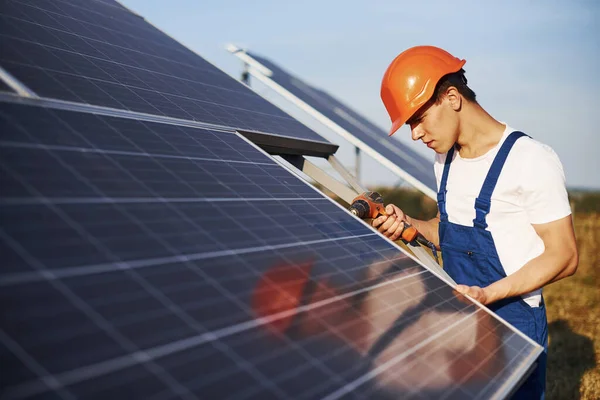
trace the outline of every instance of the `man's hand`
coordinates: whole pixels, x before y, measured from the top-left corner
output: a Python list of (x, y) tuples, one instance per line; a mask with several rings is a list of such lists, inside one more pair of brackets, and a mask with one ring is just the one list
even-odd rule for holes
[(457, 285), (456, 287), (456, 291), (464, 295), (467, 295), (473, 299), (484, 305), (488, 304), (488, 297), (486, 293), (485, 289), (477, 286)]
[(404, 221), (406, 217), (403, 211), (393, 204), (388, 204), (386, 207), (387, 216), (380, 216), (372, 221), (372, 226), (376, 228), (384, 235), (394, 241), (400, 238), (405, 226)]

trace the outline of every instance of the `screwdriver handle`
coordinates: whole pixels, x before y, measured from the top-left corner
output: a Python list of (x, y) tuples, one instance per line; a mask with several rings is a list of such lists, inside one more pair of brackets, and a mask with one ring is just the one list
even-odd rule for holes
[(402, 239), (403, 239), (408, 242), (412, 242), (416, 239), (419, 234), (419, 233), (416, 228), (405, 221), (403, 221), (404, 224), (404, 228), (401, 234)]

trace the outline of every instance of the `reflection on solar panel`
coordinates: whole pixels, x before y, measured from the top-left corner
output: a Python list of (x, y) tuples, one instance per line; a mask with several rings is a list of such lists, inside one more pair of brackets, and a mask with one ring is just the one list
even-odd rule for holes
[(297, 104), (321, 121), (327, 123), (334, 131), (371, 156), (402, 178), (435, 200), (437, 188), (433, 170), (432, 161), (428, 160), (394, 138), (389, 138), (386, 132), (327, 93), (309, 85), (284, 70), (269, 60), (246, 51), (230, 46), (229, 50), (251, 65), (250, 72), (266, 84)]
[[(0, 398), (137, 398), (141, 399), (258, 398), (461, 398), (500, 398), (510, 393), (541, 352), (541, 348), (485, 310), (452, 293), (452, 288), (371, 228), (297, 177), (232, 129), (209, 129), (202, 123), (128, 112), (118, 115), (100, 107), (67, 105), (56, 101), (3, 94), (0, 100), (0, 251), (4, 265), (0, 273), (0, 361)], [(117, 8), (97, 2), (81, 2), (81, 18), (94, 7)]]
[(0, 23), (1, 65), (40, 96), (117, 108), (251, 130), (321, 142), (327, 141), (209, 63), (149, 24), (140, 17), (124, 9), (95, 1), (10, 0), (3, 2)]

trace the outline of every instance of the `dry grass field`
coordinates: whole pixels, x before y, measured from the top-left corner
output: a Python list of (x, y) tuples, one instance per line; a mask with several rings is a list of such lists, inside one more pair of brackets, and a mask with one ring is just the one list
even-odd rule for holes
[(547, 400), (568, 399), (600, 399), (600, 213), (575, 213), (574, 221), (580, 259), (577, 273), (573, 276), (550, 285), (543, 290), (547, 305), (549, 325), (549, 342), (547, 389)]

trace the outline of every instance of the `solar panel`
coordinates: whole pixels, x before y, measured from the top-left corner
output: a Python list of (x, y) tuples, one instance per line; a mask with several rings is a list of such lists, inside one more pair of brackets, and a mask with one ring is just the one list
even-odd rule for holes
[[(148, 54), (150, 43), (158, 55), (200, 69), (206, 62), (112, 1), (70, 1), (4, 1), (2, 10), (0, 66), (27, 85), (16, 94), (0, 93), (0, 251), (3, 263), (0, 273), (0, 398), (138, 398), (142, 399), (261, 398), (500, 398), (510, 394), (543, 349), (481, 307), (452, 292), (452, 288), (406, 253), (294, 174), (226, 123), (216, 124), (205, 113), (178, 120), (154, 102), (155, 112), (128, 107), (110, 109), (90, 98), (89, 86), (63, 85), (75, 78), (92, 82), (78, 63), (70, 75), (50, 67), (37, 51), (57, 55), (37, 28), (52, 36), (63, 30), (107, 35), (82, 41), (97, 47), (107, 39), (115, 55)], [(255, 129), (257, 110), (232, 107), (246, 89), (220, 73), (197, 76), (214, 85), (224, 111), (246, 131)], [(290, 138), (308, 138), (292, 131), (297, 122), (286, 116), (286, 122), (265, 112), (259, 122)], [(149, 87), (164, 85), (163, 76), (138, 67), (125, 70)], [(71, 48), (83, 47), (80, 35), (68, 34), (55, 43)], [(47, 99), (62, 90), (74, 94), (70, 102)], [(131, 39), (126, 50), (115, 42), (122, 34)], [(122, 101), (119, 90), (108, 92), (113, 100)], [(26, 63), (5, 62), (16, 54)], [(130, 35), (133, 26), (143, 39)], [(47, 28), (56, 21), (62, 28)]]
[(114, 2), (59, 0), (4, 0), (0, 13), (0, 44), (2, 48), (0, 62), (4, 68), (40, 96), (203, 122), (328, 144), (326, 140), (256, 94), (148, 23), (142, 18)]
[(230, 50), (245, 61), (250, 63), (250, 72), (266, 84), (295, 103), (300, 105), (313, 116), (317, 115), (322, 122), (324, 118), (330, 122), (328, 126), (356, 146), (370, 155), (400, 177), (413, 185), (433, 199), (437, 199), (436, 194), (437, 188), (432, 163), (395, 138), (390, 138), (387, 133), (367, 119), (326, 92), (312, 86), (286, 71), (271, 61), (253, 53), (230, 46)]
[[(453, 289), (329, 199), (300, 180), (235, 133), (16, 104), (0, 104), (1, 231), (0, 242), (4, 263), (0, 278), (0, 302), (6, 306), (0, 318), (0, 353), (4, 363), (0, 381), (6, 399), (50, 395), (63, 398), (130, 397), (149, 399), (186, 398), (337, 398), (349, 395), (366, 398), (445, 396), (449, 398), (490, 397), (507, 393), (540, 352), (540, 348), (480, 308), (451, 294)], [(312, 287), (298, 305), (279, 297), (283, 289), (290, 300), (301, 282)]]
[(4, 81), (0, 80), (0, 91), (11, 92), (12, 92), (12, 90)]
[(122, 5), (122, 4), (115, 0), (95, 0), (93, 1), (98, 1), (107, 5), (109, 5), (125, 10), (130, 11)]

